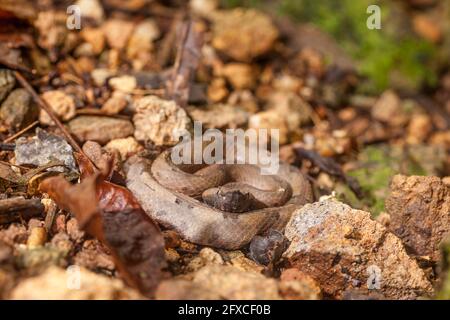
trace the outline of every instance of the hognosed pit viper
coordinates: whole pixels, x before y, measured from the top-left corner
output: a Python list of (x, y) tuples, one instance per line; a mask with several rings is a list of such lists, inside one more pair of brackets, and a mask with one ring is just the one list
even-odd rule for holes
[[(311, 187), (305, 176), (296, 168), (280, 162), (278, 174), (270, 176), (260, 175), (259, 169), (256, 165), (244, 164), (214, 164), (209, 166), (187, 165), (177, 166), (172, 163), (168, 151), (164, 151), (153, 161), (140, 157), (132, 158), (126, 166), (127, 186), (133, 193), (149, 216), (162, 225), (179, 233), (184, 239), (193, 243), (225, 249), (238, 249), (249, 243), (255, 235), (262, 234), (270, 229), (283, 230), (294, 210), (313, 200)], [(226, 201), (238, 201), (237, 205), (227, 206)], [(222, 199), (226, 203), (219, 203)], [(227, 209), (225, 211), (216, 208)]]

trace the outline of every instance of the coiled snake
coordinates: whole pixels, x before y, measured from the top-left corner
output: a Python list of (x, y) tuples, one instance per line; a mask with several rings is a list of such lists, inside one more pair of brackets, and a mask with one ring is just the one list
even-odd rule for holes
[[(178, 232), (184, 239), (193, 243), (226, 249), (238, 249), (249, 243), (255, 235), (262, 234), (270, 229), (283, 230), (294, 210), (313, 200), (311, 186), (302, 173), (296, 168), (287, 164), (280, 163), (278, 174), (273, 176), (259, 175), (259, 167), (248, 164), (215, 165), (205, 166), (191, 165), (176, 166), (171, 161), (168, 150), (152, 161), (139, 157), (133, 159), (126, 165), (127, 179), (127, 186), (133, 193), (145, 211), (156, 221), (162, 225)], [(229, 200), (238, 204), (226, 205)], [(232, 212), (223, 211), (216, 208), (225, 209)], [(203, 196), (205, 203), (199, 200)]]

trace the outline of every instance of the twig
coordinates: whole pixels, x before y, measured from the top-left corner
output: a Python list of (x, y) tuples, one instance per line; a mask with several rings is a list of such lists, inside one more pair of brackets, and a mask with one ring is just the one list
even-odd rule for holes
[(172, 78), (167, 84), (167, 97), (174, 100), (182, 107), (186, 107), (188, 102), (191, 83), (195, 74), (195, 72), (198, 66), (201, 54), (201, 49), (203, 42), (203, 34), (195, 29), (194, 21), (188, 21), (183, 27), (181, 35), (181, 39), (174, 66)]
[(26, 199), (22, 197), (17, 197), (13, 198), (0, 200), (0, 224), (8, 223), (19, 220), (22, 218), (28, 219), (34, 216), (42, 215), (44, 212), (44, 207), (39, 199)]
[(39, 121), (35, 121), (26, 127), (15, 134), (11, 136), (4, 140), (4, 143), (7, 143), (14, 140), (19, 137), (26, 132), (38, 124), (39, 124)]
[(304, 158), (310, 161), (321, 170), (327, 173), (340, 179), (349, 186), (356, 196), (360, 199), (364, 196), (361, 188), (357, 180), (345, 174), (338, 163), (331, 158), (327, 158), (323, 157), (313, 150), (309, 150), (299, 147), (293, 148), (299, 157)]
[(39, 96), (28, 82), (22, 75), (18, 70), (14, 72), (16, 78), (21, 85), (30, 93), (33, 98), (38, 104), (50, 117), (61, 131), (72, 147), (78, 152), (84, 154), (81, 148), (77, 143), (72, 136), (64, 126), (53, 112), (51, 108), (46, 101)]
[(8, 68), (13, 70), (25, 72), (33, 75), (36, 74), (36, 70), (33, 69), (31, 70), (23, 66), (12, 63), (6, 60), (7, 59), (0, 58), (0, 64), (5, 66)]
[(0, 151), (14, 151), (15, 147), (15, 144), (13, 143), (0, 143)]

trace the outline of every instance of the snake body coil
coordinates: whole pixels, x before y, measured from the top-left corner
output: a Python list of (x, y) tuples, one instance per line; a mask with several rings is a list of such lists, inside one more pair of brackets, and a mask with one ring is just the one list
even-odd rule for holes
[[(270, 229), (283, 230), (294, 210), (313, 200), (312, 192), (310, 184), (298, 169), (286, 164), (280, 163), (280, 167), (276, 176), (261, 176), (254, 165), (243, 164), (235, 165), (216, 165), (206, 166), (198, 170), (199, 166), (183, 166), (182, 170), (171, 162), (168, 152), (164, 152), (153, 161), (142, 158), (135, 159), (127, 165), (127, 186), (133, 193), (145, 211), (155, 220), (162, 225), (178, 232), (184, 239), (193, 243), (226, 249), (237, 249), (249, 243), (255, 235), (262, 234)], [(212, 207), (198, 200), (206, 190), (219, 187), (230, 179), (229, 187), (235, 190), (242, 188), (249, 188), (255, 193), (254, 197), (262, 208), (242, 213), (225, 212)], [(264, 207), (274, 204), (279, 206)]]

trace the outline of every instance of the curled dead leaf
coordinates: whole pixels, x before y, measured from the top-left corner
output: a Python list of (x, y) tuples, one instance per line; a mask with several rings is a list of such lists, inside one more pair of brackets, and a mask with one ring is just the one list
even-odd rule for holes
[(95, 168), (85, 156), (77, 154), (76, 158), (79, 164), (82, 178), (82, 182), (76, 185), (72, 185), (61, 176), (45, 179), (40, 185), (40, 190), (47, 193), (60, 207), (75, 214), (81, 228), (104, 243), (110, 250), (116, 265), (122, 276), (128, 284), (138, 289), (144, 294), (151, 297), (162, 276), (162, 270), (165, 266), (164, 240), (159, 228), (144, 212), (137, 201), (129, 190), (123, 187), (104, 180), (110, 170), (103, 170), (103, 175)]

